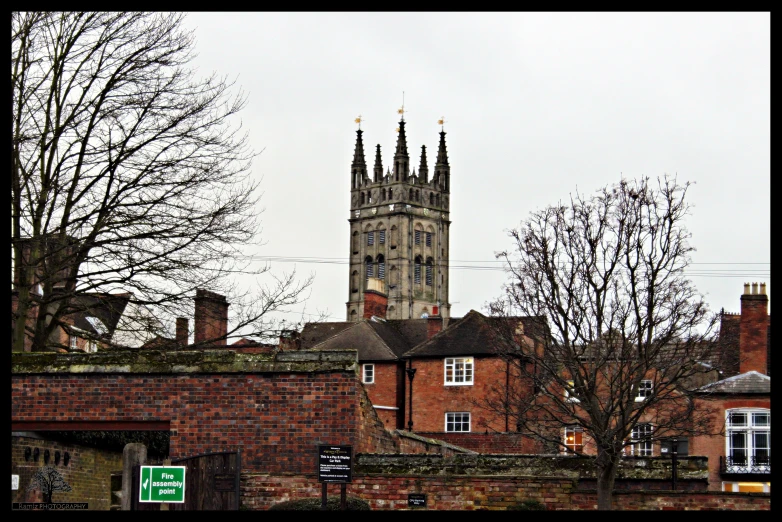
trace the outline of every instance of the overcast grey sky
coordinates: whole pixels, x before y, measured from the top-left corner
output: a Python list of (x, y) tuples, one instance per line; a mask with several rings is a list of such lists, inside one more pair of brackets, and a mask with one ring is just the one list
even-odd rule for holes
[(427, 145), (429, 166), (434, 165), (439, 129), (436, 121), (443, 115), (451, 170), (451, 303), (454, 318), (479, 309), (499, 294), (506, 278), (493, 254), (511, 247), (507, 232), (535, 210), (568, 198), (573, 191), (591, 192), (621, 179), (676, 174), (679, 180), (695, 182), (687, 197), (694, 208), (686, 223), (696, 250), (689, 274), (714, 311), (739, 312), (744, 282), (765, 282), (770, 297), (770, 13), (327, 12), (323, 13), (247, 12), (190, 12), (184, 23), (195, 31), (198, 69), (204, 75), (215, 72), (234, 78), (250, 99), (241, 120), (260, 156), (254, 161), (253, 174), (262, 178), (264, 246), (257, 251), (259, 263), (272, 258), (272, 272), (316, 273), (309, 300), (282, 317), (294, 321), (327, 312), (331, 320), (345, 321), (348, 282), (350, 169), (356, 137), (354, 119), (361, 114), (367, 164), (374, 164), (374, 145), (381, 144), (384, 168), (391, 163), (403, 93), (410, 166), (419, 166), (421, 145)]

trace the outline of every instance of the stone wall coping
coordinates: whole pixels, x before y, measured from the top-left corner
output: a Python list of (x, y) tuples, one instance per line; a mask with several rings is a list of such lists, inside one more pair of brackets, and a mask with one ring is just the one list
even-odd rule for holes
[[(596, 479), (594, 457), (582, 456), (495, 454), (462, 453), (450, 456), (435, 454), (357, 454), (355, 472), (361, 474), (383, 473), (388, 474), (501, 476), (517, 476), (558, 477), (572, 479)], [(650, 479), (669, 480), (671, 476), (671, 459), (666, 457), (631, 457), (622, 459), (617, 474), (617, 479)], [(683, 480), (708, 480), (708, 458), (700, 456), (688, 456), (678, 458), (677, 478)]]
[(259, 373), (316, 373), (348, 371), (358, 374), (358, 350), (306, 351), (275, 351), (268, 353), (242, 353), (228, 349), (188, 351), (179, 351), (144, 349), (130, 349), (95, 353), (12, 352), (11, 375), (47, 374), (101, 374), (114, 373), (128, 374)]

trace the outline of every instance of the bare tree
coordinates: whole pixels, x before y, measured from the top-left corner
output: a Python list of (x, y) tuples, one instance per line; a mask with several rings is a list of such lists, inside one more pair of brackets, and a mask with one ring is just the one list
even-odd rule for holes
[[(502, 353), (528, 381), (529, 387), (502, 391), (482, 402), (483, 407), (514, 415), (519, 430), (539, 440), (544, 447), (565, 452), (582, 452), (595, 458), (599, 509), (610, 509), (618, 462), (625, 452), (648, 455), (654, 442), (662, 439), (718, 432), (719, 428), (710, 424), (710, 412), (693, 408), (692, 390), (715, 376), (713, 335), (717, 320), (685, 274), (693, 247), (683, 221), (690, 210), (685, 198), (690, 183), (679, 184), (675, 178), (667, 176), (651, 182), (647, 177), (604, 187), (590, 197), (577, 193), (566, 203), (535, 211), (519, 228), (509, 231), (514, 250), (497, 254), (505, 261), (509, 277), (503, 296), (490, 305), (493, 316), (530, 316), (551, 332), (546, 348), (535, 350), (521, 342)], [(566, 429), (583, 437), (583, 441), (567, 440), (562, 436)], [(498, 334), (518, 340), (511, 328)], [(512, 321), (497, 321), (497, 325), (513, 325)]]
[(69, 492), (73, 489), (64, 479), (60, 473), (53, 467), (47, 465), (42, 467), (34, 473), (30, 483), (26, 489), (27, 491), (40, 490), (42, 493), (44, 503), (48, 504), (52, 504), (52, 496), (54, 492)]
[[(207, 288), (227, 294), (232, 303), (249, 300), (251, 289), (234, 287), (237, 274), (261, 275), (269, 266), (254, 267), (242, 248), (257, 242), (258, 182), (251, 178), (251, 162), (255, 156), (239, 126), (233, 124), (247, 101), (243, 93), (231, 94), (234, 83), (216, 75), (200, 78), (190, 66), (194, 47), (193, 36), (182, 27), (183, 14), (111, 12), (13, 12), (12, 17), (12, 261), (13, 271), (12, 350), (23, 351), (26, 337), (33, 350), (49, 349), (61, 320), (74, 310), (75, 297), (88, 292), (131, 292), (134, 304), (154, 306), (159, 316), (173, 322), (173, 317), (188, 316), (195, 288)], [(260, 288), (249, 307), (242, 307), (231, 330), (251, 335), (267, 332), (269, 312), (299, 301), (312, 278), (300, 283), (289, 273)]]

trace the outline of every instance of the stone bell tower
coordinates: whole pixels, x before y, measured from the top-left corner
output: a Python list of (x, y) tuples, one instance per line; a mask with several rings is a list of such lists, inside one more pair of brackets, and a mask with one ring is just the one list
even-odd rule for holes
[(392, 167), (384, 175), (380, 144), (376, 146), (375, 159), (372, 177), (368, 174), (359, 117), (356, 121), (359, 125), (351, 171), (350, 240), (347, 321), (357, 321), (364, 317), (364, 294), (370, 277), (379, 279), (388, 298), (385, 319), (408, 319), (431, 315), (450, 317), (449, 288), (449, 231), (451, 222), (449, 216), (450, 174), (442, 119), (438, 151), (433, 174), (430, 180), (425, 146), (421, 146), (420, 167), (411, 171), (405, 131), (404, 109), (399, 109), (401, 116)]

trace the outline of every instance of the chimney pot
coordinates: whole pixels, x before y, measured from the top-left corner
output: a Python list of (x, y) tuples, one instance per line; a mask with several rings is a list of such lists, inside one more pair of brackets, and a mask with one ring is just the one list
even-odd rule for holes
[(744, 283), (744, 290), (743, 294), (746, 295), (750, 294), (750, 284), (748, 283)]

